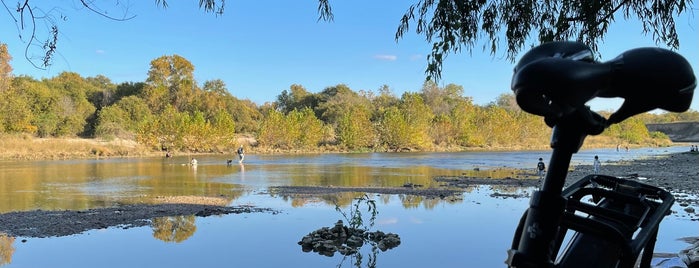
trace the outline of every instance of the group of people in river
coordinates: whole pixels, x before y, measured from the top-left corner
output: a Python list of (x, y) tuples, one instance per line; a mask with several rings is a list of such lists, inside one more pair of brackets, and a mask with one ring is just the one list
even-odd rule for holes
[[(238, 163), (242, 165), (245, 157), (245, 151), (243, 145), (240, 145), (236, 151), (236, 153), (238, 157)], [(196, 158), (192, 157), (189, 162), (188, 164), (192, 166), (194, 166), (198, 165), (198, 161)], [(172, 153), (168, 150), (166, 150), (165, 158), (170, 158), (172, 157)], [(229, 159), (228, 161), (227, 159), (227, 165), (231, 165), (232, 164), (234, 160), (233, 159)]]
[[(542, 158), (539, 158), (538, 161), (536, 169), (537, 171), (537, 177), (538, 175), (541, 180), (544, 176), (546, 171), (546, 166)], [(600, 173), (601, 165), (598, 155), (594, 155), (593, 166), (593, 174), (598, 174)]]

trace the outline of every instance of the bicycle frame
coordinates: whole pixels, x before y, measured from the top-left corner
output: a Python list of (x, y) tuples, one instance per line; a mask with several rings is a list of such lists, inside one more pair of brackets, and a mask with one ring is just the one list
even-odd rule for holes
[[(573, 184), (564, 191), (563, 188), (572, 156), (578, 151), (595, 122), (588, 124), (575, 115), (554, 126), (551, 144), (553, 151), (546, 176), (540, 189), (532, 194), (529, 208), (525, 213), (516, 231), (506, 264), (511, 267), (632, 267), (643, 250), (642, 267), (649, 266), (659, 225), (664, 216), (668, 214), (674, 199), (670, 193), (659, 188), (620, 178), (600, 175), (590, 175)], [(569, 230), (576, 231), (568, 246), (559, 254), (560, 247)], [(595, 200), (596, 205), (583, 202), (583, 198), (588, 196)]]

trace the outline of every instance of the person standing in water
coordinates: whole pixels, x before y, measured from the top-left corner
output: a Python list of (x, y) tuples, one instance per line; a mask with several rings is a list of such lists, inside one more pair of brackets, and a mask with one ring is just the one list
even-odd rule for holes
[(241, 163), (241, 165), (244, 159), (244, 149), (242, 144), (237, 150), (236, 152), (237, 152), (239, 159), (239, 163)]

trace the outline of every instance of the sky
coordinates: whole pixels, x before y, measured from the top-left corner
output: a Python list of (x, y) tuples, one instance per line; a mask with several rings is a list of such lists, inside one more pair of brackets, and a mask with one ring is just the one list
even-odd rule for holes
[[(48, 13), (57, 23), (60, 32), (57, 52), (51, 66), (44, 70), (38, 69), (25, 59), (28, 32), (15, 27), (5, 27), (0, 33), (0, 42), (6, 43), (13, 60), (14, 75), (27, 75), (36, 78), (51, 78), (65, 71), (78, 73), (83, 77), (103, 75), (115, 83), (145, 81), (152, 60), (162, 56), (180, 55), (190, 61), (195, 67), (194, 76), (200, 86), (206, 81), (217, 79), (224, 81), (231, 94), (240, 99), (249, 99), (259, 105), (276, 100), (277, 96), (293, 84), (303, 85), (309, 92), (317, 93), (328, 87), (344, 84), (353, 90), (377, 91), (382, 85), (388, 85), (398, 98), (404, 92), (420, 92), (426, 76), (425, 71), (432, 45), (414, 32), (415, 27), (396, 43), (394, 36), (401, 17), (414, 1), (388, 0), (330, 1), (334, 15), (334, 22), (318, 21), (318, 2), (314, 0), (298, 1), (279, 0), (259, 1), (227, 1), (223, 15), (217, 16), (199, 9), (198, 1), (168, 1), (169, 7), (163, 8), (148, 0), (112, 0), (94, 1), (112, 17), (136, 16), (124, 21), (111, 20), (81, 7), (79, 1), (31, 0), (37, 14)], [(504, 93), (511, 93), (510, 84), (514, 63), (505, 59), (505, 49), (495, 55), (482, 51), (479, 44), (471, 53), (450, 54), (444, 62), (440, 87), (451, 83), (463, 86), (465, 96), (471, 97), (477, 105), (486, 105)], [(665, 47), (654, 42), (652, 35), (643, 35), (641, 25), (635, 21), (624, 21), (620, 15), (599, 45), (602, 61), (610, 60), (626, 50), (638, 47)], [(697, 77), (699, 68), (699, 10), (695, 1), (689, 13), (675, 19), (681, 44), (678, 52), (689, 60)], [(595, 110), (616, 110), (621, 103), (620, 99), (600, 99), (587, 103)], [(16, 24), (6, 11), (0, 9), (0, 20), (6, 25)], [(699, 112), (699, 94), (695, 94), (691, 109)], [(31, 51), (28, 56), (34, 58), (41, 55)], [(38, 22), (39, 31), (46, 26)], [(24, 40), (17, 37), (24, 34)]]

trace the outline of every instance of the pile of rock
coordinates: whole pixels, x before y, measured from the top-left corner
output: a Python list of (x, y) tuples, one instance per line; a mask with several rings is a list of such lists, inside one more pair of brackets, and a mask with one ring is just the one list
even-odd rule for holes
[(400, 239), (397, 234), (389, 233), (385, 233), (380, 231), (370, 232), (361, 229), (351, 228), (344, 225), (342, 220), (338, 220), (333, 227), (323, 227), (306, 235), (298, 242), (304, 252), (308, 252), (312, 251), (325, 256), (332, 256), (337, 252), (344, 255), (351, 255), (357, 253), (360, 248), (366, 243), (370, 243), (382, 251), (397, 247), (400, 243)]

